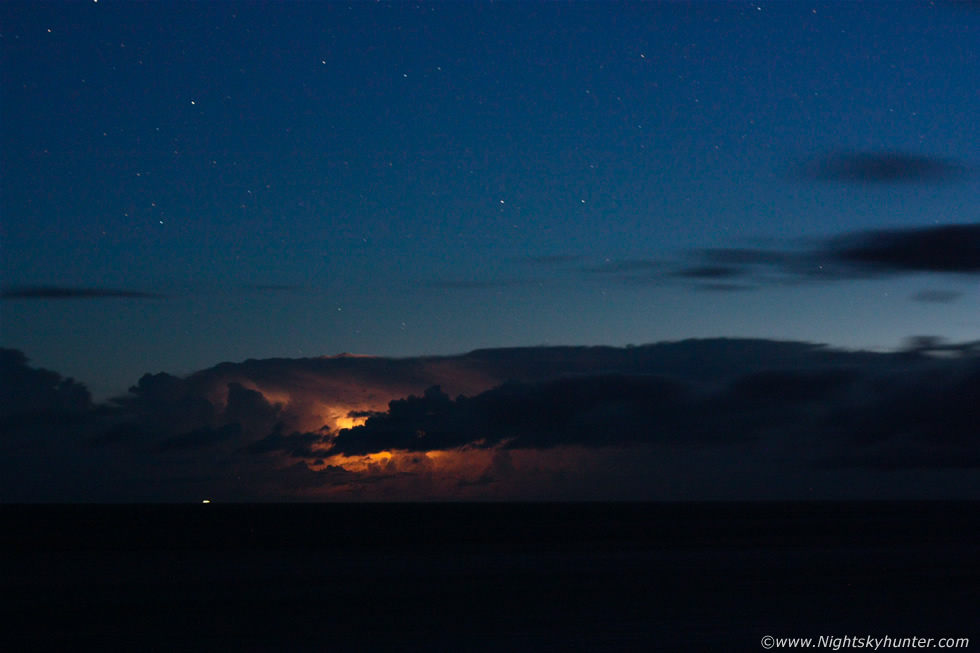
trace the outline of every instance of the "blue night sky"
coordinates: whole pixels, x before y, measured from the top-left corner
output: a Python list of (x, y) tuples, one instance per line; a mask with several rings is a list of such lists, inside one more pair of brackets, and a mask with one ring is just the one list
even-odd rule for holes
[[(746, 280), (719, 269), (697, 278), (676, 270), (704, 267), (705, 249), (740, 249), (797, 252), (855, 232), (978, 223), (980, 12), (954, 3), (193, 3), (4, 3), (2, 35), (2, 341), (42, 364), (86, 381), (98, 396), (122, 391), (146, 370), (186, 373), (224, 360), (353, 352), (397, 356), (458, 353), (480, 347), (550, 344), (622, 344), (707, 336), (754, 336), (890, 349), (911, 335), (930, 334), (963, 341), (980, 333), (976, 271), (851, 275), (811, 279), (796, 272)], [(52, 297), (56, 290), (81, 290), (88, 296)]]
[(517, 498), (584, 499), (977, 498), (980, 447), (980, 12), (976, 2), (438, 3), (99, 2), (0, 4), (0, 466), (0, 501)]

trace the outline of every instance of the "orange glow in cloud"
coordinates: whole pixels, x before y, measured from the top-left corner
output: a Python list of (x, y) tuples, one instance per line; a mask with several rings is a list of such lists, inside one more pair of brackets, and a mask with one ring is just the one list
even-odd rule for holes
[[(461, 494), (472, 494), (491, 470), (495, 449), (436, 450), (424, 452), (396, 450), (378, 452), (359, 456), (329, 455), (329, 442), (314, 446), (314, 453), (322, 453), (322, 459), (317, 461), (307, 460), (306, 464), (313, 472), (336, 466), (374, 483), (380, 480), (395, 485), (415, 483), (415, 492), (433, 492), (451, 496)], [(246, 388), (260, 392), (269, 403), (278, 405), (288, 431), (315, 432), (327, 429), (332, 437), (341, 431), (365, 425), (368, 416), (351, 417), (352, 412), (385, 412), (389, 401), (402, 398), (412, 393), (392, 393), (389, 388), (343, 387), (338, 384), (326, 384), (322, 387), (278, 387), (248, 379), (240, 379), (240, 383)], [(320, 488), (332, 495), (337, 489)]]
[(425, 452), (384, 451), (360, 456), (346, 456), (341, 454), (325, 457), (323, 467), (311, 465), (311, 469), (318, 469), (329, 465), (341, 467), (348, 471), (365, 474), (391, 473), (401, 471), (409, 471), (413, 468), (422, 467), (431, 471), (437, 456), (431, 455), (435, 452)]
[(312, 471), (327, 471), (331, 468), (341, 468), (350, 474), (344, 480), (326, 485), (312, 485), (297, 492), (308, 499), (333, 500), (402, 501), (491, 500), (554, 500), (584, 487), (586, 492), (614, 491), (609, 489), (608, 467), (627, 467), (633, 470), (646, 459), (633, 450), (598, 452), (577, 445), (539, 450), (519, 450), (470, 448), (421, 452), (394, 450), (359, 456), (327, 456), (313, 464), (309, 459), (306, 463)]
[[(327, 368), (319, 374), (306, 369), (280, 371), (275, 360), (267, 363), (275, 373), (265, 371), (261, 374), (246, 366), (209, 378), (206, 393), (219, 412), (227, 405), (227, 383), (236, 382), (248, 389), (259, 392), (273, 406), (278, 405), (277, 419), (283, 433), (328, 433), (326, 441), (313, 445), (314, 458), (306, 458), (303, 463), (314, 472), (328, 471), (331, 467), (344, 469), (351, 476), (326, 485), (313, 484), (298, 493), (311, 498), (345, 498), (417, 500), (514, 496), (524, 487), (517, 477), (568, 467), (569, 462), (551, 452), (547, 457), (528, 452), (472, 447), (456, 450), (424, 451), (389, 450), (360, 456), (329, 455), (330, 439), (339, 433), (366, 424), (367, 416), (351, 417), (351, 413), (387, 412), (391, 401), (422, 395), (428, 388), (438, 384), (449, 395), (463, 394), (472, 396), (499, 384), (500, 380), (478, 366), (471, 370), (457, 361), (436, 358), (425, 362), (421, 372), (414, 371), (410, 378), (374, 373), (359, 373), (358, 368), (347, 365)], [(299, 461), (284, 452), (279, 462), (285, 469)]]
[[(227, 379), (241, 384), (245, 388), (261, 393), (268, 403), (281, 406), (282, 414), (290, 430), (310, 432), (315, 432), (325, 427), (334, 432), (362, 425), (366, 422), (367, 417), (349, 417), (350, 412), (373, 412), (386, 410), (390, 401), (401, 397), (393, 394), (370, 392), (371, 399), (354, 400), (356, 387), (340, 393), (333, 387), (327, 387), (322, 394), (313, 389), (303, 388), (283, 388), (247, 379)], [(221, 410), (227, 405), (227, 385), (214, 391), (209, 398)], [(368, 394), (367, 390), (361, 389), (361, 394)]]
[(455, 482), (471, 478), (477, 478), (484, 474), (492, 461), (495, 450), (435, 450), (424, 452), (394, 450), (380, 452), (359, 456), (346, 456), (341, 454), (325, 457), (322, 465), (310, 465), (310, 469), (319, 470), (330, 466), (341, 467), (348, 471), (364, 475), (421, 474), (438, 477)]
[(362, 425), (367, 421), (367, 417), (350, 417), (349, 413), (358, 409), (347, 407), (337, 416), (333, 418), (333, 423), (336, 430), (349, 429)]

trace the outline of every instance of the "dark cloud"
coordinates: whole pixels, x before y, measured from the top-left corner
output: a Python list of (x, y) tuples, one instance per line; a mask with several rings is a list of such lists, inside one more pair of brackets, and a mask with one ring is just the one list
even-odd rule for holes
[(868, 184), (882, 184), (917, 183), (947, 181), (962, 178), (966, 173), (966, 167), (956, 162), (937, 157), (899, 152), (843, 152), (829, 155), (800, 166), (800, 173), (804, 178), (822, 181), (838, 181)]
[(364, 418), (375, 417), (383, 415), (385, 411), (349, 411), (347, 416), (351, 418)]
[[(934, 337), (917, 337), (901, 351), (882, 353), (834, 350), (817, 344), (743, 339), (692, 340), (633, 347), (535, 347), (480, 350), (457, 356), (398, 359), (347, 356), (312, 359), (272, 359), (225, 363), (182, 378), (163, 373), (144, 375), (127, 395), (94, 407), (84, 387), (55, 373), (31, 368), (22, 352), (2, 349), (3, 436), (0, 440), (0, 499), (137, 498), (144, 500), (180, 500), (198, 497), (289, 497), (312, 491), (354, 496), (438, 497), (456, 491), (468, 496), (512, 496), (522, 487), (539, 494), (545, 487), (573, 488), (582, 470), (619, 481), (623, 493), (652, 491), (645, 473), (620, 478), (618, 465), (645, 466), (711, 483), (725, 467), (765, 470), (786, 487), (797, 474), (875, 473), (879, 470), (977, 470), (980, 460), (980, 343), (947, 343)], [(476, 461), (462, 473), (435, 467), (427, 452)], [(352, 419), (367, 419), (364, 425), (346, 429)], [(432, 483), (446, 474), (441, 490)]]
[[(347, 485), (363, 482), (359, 475), (338, 466), (329, 465), (321, 469), (314, 470), (303, 462), (298, 462), (283, 468), (268, 469), (266, 476), (271, 484), (281, 491), (295, 493), (325, 486)], [(285, 494), (283, 499), (292, 499), (296, 494)], [(264, 500), (268, 500), (267, 496)]]
[(329, 454), (362, 455), (393, 449), (415, 451), (456, 448), (471, 442), (471, 438), (449, 423), (455, 410), (455, 404), (438, 386), (434, 386), (419, 397), (413, 395), (406, 398), (392, 401), (386, 414), (368, 419), (368, 426), (341, 431), (331, 445)]
[(967, 362), (956, 361), (942, 365), (934, 363), (923, 366), (921, 373), (913, 377), (897, 376), (877, 380), (878, 392), (861, 397), (860, 403), (852, 399), (833, 409), (825, 424), (833, 453), (819, 462), (825, 465), (857, 466), (881, 469), (952, 467), (980, 467), (980, 359), (975, 358)]
[(22, 414), (53, 413), (72, 413), (92, 409), (90, 393), (84, 385), (70, 378), (64, 378), (56, 372), (30, 367), (26, 356), (18, 350), (0, 348), (0, 419)]
[(234, 423), (218, 427), (203, 427), (165, 439), (156, 446), (156, 450), (160, 452), (166, 452), (208, 448), (240, 437), (242, 430), (241, 424)]
[(962, 296), (961, 292), (938, 290), (924, 290), (916, 293), (910, 297), (915, 301), (929, 303), (951, 303), (956, 301)]
[(113, 400), (120, 409), (120, 413), (126, 416), (131, 424), (128, 428), (142, 432), (145, 438), (149, 438), (151, 434), (174, 435), (216, 425), (218, 412), (214, 404), (189, 381), (163, 372), (155, 374), (145, 374), (129, 391), (128, 395)]
[(247, 388), (236, 382), (227, 383), (227, 396), (225, 408), (222, 417), (226, 424), (239, 424), (252, 434), (269, 433), (280, 421), (282, 408), (281, 404), (275, 404), (267, 400), (261, 392)]
[[(761, 448), (770, 439), (797, 441), (798, 464), (860, 466), (883, 468), (922, 468), (975, 466), (962, 461), (980, 461), (980, 357), (959, 348), (959, 358), (938, 358), (925, 353), (939, 351), (932, 346), (913, 359), (900, 352), (884, 355), (814, 352), (803, 367), (763, 369), (752, 373), (730, 367), (731, 361), (716, 361), (727, 369), (720, 379), (693, 381), (688, 373), (675, 376), (603, 373), (529, 383), (512, 381), (474, 396), (451, 398), (435, 386), (423, 394), (391, 402), (387, 414), (370, 417), (364, 425), (340, 432), (331, 445), (331, 452), (356, 456), (388, 450), (422, 451), (461, 448), (547, 449), (564, 446), (601, 448), (643, 445), (713, 447), (749, 442)], [(685, 348), (692, 361), (706, 362), (704, 354), (719, 343), (692, 343)]]
[[(848, 233), (793, 249), (780, 250), (772, 248), (718, 248), (694, 250), (686, 254), (684, 262), (653, 259), (608, 260), (599, 264), (579, 267), (579, 272), (600, 281), (644, 286), (684, 282), (691, 282), (696, 290), (722, 292), (751, 290), (761, 286), (791, 285), (809, 282), (835, 282), (902, 274), (927, 273), (980, 274), (980, 222), (908, 228), (883, 229)], [(430, 285), (444, 289), (498, 289), (535, 283), (528, 280), (494, 280), (490, 281), (440, 281)], [(947, 295), (926, 293), (914, 298), (935, 303), (953, 300)]]
[(961, 357), (980, 355), (980, 340), (957, 343), (951, 343), (940, 337), (936, 336), (919, 335), (906, 338), (902, 349), (902, 353), (917, 355), (928, 354)]
[[(282, 426), (278, 425), (274, 431), (265, 437), (249, 445), (247, 451), (260, 454), (278, 452), (284, 452), (293, 457), (317, 459), (325, 453), (320, 449), (314, 450), (313, 446), (323, 443), (326, 438), (326, 433), (307, 433), (293, 432), (285, 435), (282, 431)], [(324, 464), (321, 459), (319, 464)]]
[(843, 453), (826, 457), (814, 463), (814, 467), (821, 469), (832, 469), (853, 468), (883, 471), (926, 470), (939, 468), (969, 470), (980, 468), (980, 453), (973, 451), (963, 451), (957, 450), (948, 452), (931, 450), (925, 451), (920, 448), (903, 448), (899, 449), (889, 448), (867, 448), (863, 451)]
[(860, 377), (856, 370), (848, 368), (833, 368), (825, 370), (815, 371), (804, 370), (800, 371), (768, 370), (742, 376), (730, 384), (726, 399), (734, 405), (782, 405), (827, 400)]
[(33, 286), (29, 287), (16, 287), (0, 290), (0, 298), (5, 299), (89, 299), (112, 298), (152, 299), (160, 299), (166, 297), (163, 295), (128, 289), (93, 288), (52, 286)]
[[(784, 252), (740, 248), (700, 250), (691, 253), (694, 264), (679, 268), (672, 276), (695, 281), (710, 279), (740, 279), (762, 285), (782, 285), (816, 281), (825, 282), (872, 278), (891, 275), (925, 273), (980, 274), (980, 223), (897, 229), (884, 229), (851, 233), (812, 244), (807, 248)], [(920, 301), (947, 302), (954, 300), (959, 294), (934, 291), (917, 294), (914, 298)], [(733, 290), (746, 288), (744, 284), (718, 284), (713, 290)]]
[(845, 265), (889, 272), (935, 272), (980, 273), (980, 224), (945, 225), (911, 229), (896, 229), (872, 231), (847, 236), (830, 241), (828, 251), (836, 261)]
[(136, 386), (130, 388), (130, 395), (114, 399), (116, 406), (115, 420), (122, 422), (93, 437), (91, 443), (98, 446), (109, 446), (116, 443), (142, 444), (159, 453), (211, 448), (222, 445), (232, 448), (244, 442), (249, 442), (274, 430), (283, 418), (282, 405), (268, 401), (262, 393), (246, 387), (236, 381), (226, 382), (220, 401), (211, 399), (208, 393), (191, 381), (164, 373), (144, 375)]
[(466, 402), (467, 415), (480, 425), (472, 428), (488, 443), (504, 442), (509, 448), (546, 448), (563, 444), (598, 446), (657, 441), (684, 441), (688, 435), (677, 430), (682, 414), (696, 403), (695, 391), (691, 385), (681, 380), (653, 374), (602, 374), (569, 377), (534, 383), (511, 382), (490, 390)]
[(443, 450), (470, 446), (544, 449), (575, 444), (596, 447), (670, 441), (681, 442), (695, 438), (711, 440), (712, 434), (703, 429), (693, 432), (684, 416), (697, 406), (693, 390), (681, 382), (652, 375), (599, 374), (532, 383), (512, 381), (470, 398), (463, 396), (453, 400), (436, 386), (429, 389), (421, 396), (412, 396), (391, 402), (387, 414), (369, 418), (365, 425), (341, 432), (332, 443), (330, 452), (348, 455), (361, 455), (394, 449), (413, 451)]

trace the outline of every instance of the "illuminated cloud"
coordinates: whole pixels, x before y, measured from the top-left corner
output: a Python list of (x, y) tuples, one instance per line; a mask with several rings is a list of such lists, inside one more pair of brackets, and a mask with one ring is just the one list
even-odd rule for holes
[[(31, 368), (21, 352), (2, 351), (4, 378), (19, 379), (16, 389), (4, 383), (0, 496), (6, 500), (61, 500), (76, 495), (99, 501), (120, 492), (140, 500), (314, 498), (646, 498), (687, 496), (717, 499), (764, 478), (763, 496), (786, 496), (802, 477), (815, 484), (830, 474), (850, 474), (866, 495), (896, 490), (881, 473), (974, 474), (980, 464), (980, 343), (950, 344), (922, 336), (896, 353), (842, 351), (807, 343), (736, 339), (691, 340), (634, 347), (538, 347), (480, 350), (457, 356), (395, 359), (364, 357), (253, 360), (222, 364), (182, 378), (163, 373), (143, 376), (127, 395), (104, 405), (92, 405), (84, 386), (53, 373)], [(933, 494), (947, 496), (941, 481)]]

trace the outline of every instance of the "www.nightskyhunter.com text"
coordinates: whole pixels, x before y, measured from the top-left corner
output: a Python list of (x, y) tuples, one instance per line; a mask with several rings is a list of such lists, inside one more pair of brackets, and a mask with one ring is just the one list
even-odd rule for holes
[(761, 639), (761, 644), (764, 649), (783, 648), (824, 648), (834, 650), (848, 648), (878, 650), (888, 648), (967, 648), (969, 644), (969, 638), (939, 638), (909, 637), (893, 638), (889, 636), (881, 637), (866, 636), (862, 637), (841, 636), (821, 636), (815, 640), (811, 638), (777, 638), (767, 635)]

